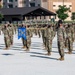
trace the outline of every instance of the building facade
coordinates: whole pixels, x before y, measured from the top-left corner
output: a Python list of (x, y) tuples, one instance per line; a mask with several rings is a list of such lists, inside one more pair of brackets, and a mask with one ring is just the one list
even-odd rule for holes
[[(75, 12), (74, 6), (75, 4), (75, 0), (47, 0), (48, 2), (48, 9), (54, 12), (56, 12), (56, 11), (59, 7), (59, 5), (63, 5), (62, 6), (64, 5), (69, 8), (71, 9), (66, 13), (70, 16), (65, 20), (71, 20), (72, 12)], [(58, 19), (59, 18), (55, 19), (58, 20)]]
[[(71, 9), (66, 13), (70, 16), (65, 20), (71, 20), (72, 12), (75, 12), (75, 0), (29, 0), (30, 2), (31, 3), (31, 2), (34, 3), (35, 6), (39, 6), (38, 5), (47, 9), (51, 11), (56, 12), (56, 10), (58, 10), (60, 5), (64, 6), (62, 5), (64, 5), (69, 8)], [(57, 16), (56, 19), (57, 20), (58, 20)], [(30, 5), (31, 5), (32, 4), (30, 4)]]
[(25, 3), (26, 5), (25, 0), (3, 0), (3, 8), (10, 8), (21, 7), (25, 7)]
[[(59, 7), (59, 5), (65, 5), (65, 6), (70, 8), (70, 11), (67, 12), (69, 16), (66, 20), (71, 20), (71, 16), (72, 12), (75, 12), (75, 7), (74, 9), (75, 1), (75, 0), (3, 0), (3, 7), (5, 8), (9, 8), (22, 7), (31, 7), (40, 6), (54, 12), (56, 12), (56, 11)], [(55, 19), (58, 20), (58, 18)]]

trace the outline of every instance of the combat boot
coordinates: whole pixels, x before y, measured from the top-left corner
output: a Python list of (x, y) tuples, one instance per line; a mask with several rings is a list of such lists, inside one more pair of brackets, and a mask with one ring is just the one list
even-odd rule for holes
[(26, 51), (30, 51), (30, 48), (26, 48), (25, 52)]
[(69, 53), (68, 51), (68, 54), (72, 54), (71, 50)]
[(57, 60), (63, 61), (64, 59), (64, 57), (61, 57)]
[(27, 47), (25, 46), (22, 47), (23, 49)]
[(72, 54), (72, 52), (70, 51), (68, 52), (65, 53), (67, 54)]

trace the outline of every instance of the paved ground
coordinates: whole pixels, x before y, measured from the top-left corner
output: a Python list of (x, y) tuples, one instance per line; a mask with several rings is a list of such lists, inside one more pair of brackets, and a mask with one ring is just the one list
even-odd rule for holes
[[(74, 47), (73, 54), (70, 55), (66, 54), (65, 55), (65, 61), (58, 61), (57, 58), (59, 58), (59, 55), (57, 47), (57, 43), (56, 38), (57, 40), (56, 36), (53, 41), (52, 51), (52, 55), (50, 56), (43, 55), (46, 53), (46, 50), (43, 49), (42, 44), (42, 38), (38, 38), (38, 36), (34, 36), (32, 39), (32, 42), (30, 52), (25, 52), (22, 48), (22, 44), (21, 39), (19, 40), (17, 39), (17, 35), (14, 36), (14, 45), (8, 50), (3, 50), (4, 46), (3, 35), (0, 35), (0, 75), (75, 75), (75, 49)], [(75, 43), (74, 46), (75, 48)], [(67, 51), (66, 49), (65, 51)]]

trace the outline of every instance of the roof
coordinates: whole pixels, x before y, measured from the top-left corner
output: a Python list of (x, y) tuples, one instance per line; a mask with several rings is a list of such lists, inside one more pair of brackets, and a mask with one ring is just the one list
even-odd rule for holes
[(39, 16), (43, 15), (47, 16), (52, 15), (57, 15), (55, 13), (48, 10), (44, 8), (40, 7), (23, 7), (21, 8), (1, 8), (0, 11), (3, 15), (20, 15), (31, 16), (29, 15), (35, 16)]

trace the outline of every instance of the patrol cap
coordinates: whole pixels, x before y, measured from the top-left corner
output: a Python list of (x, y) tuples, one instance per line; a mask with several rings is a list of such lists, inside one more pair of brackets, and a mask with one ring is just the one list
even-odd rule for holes
[(60, 21), (59, 19), (58, 24), (62, 24), (63, 23), (61, 19)]

